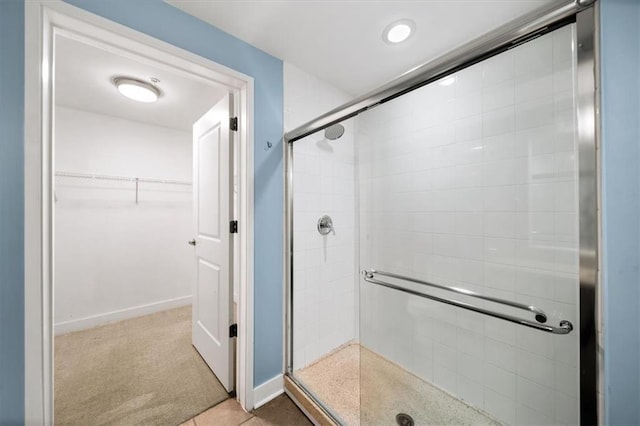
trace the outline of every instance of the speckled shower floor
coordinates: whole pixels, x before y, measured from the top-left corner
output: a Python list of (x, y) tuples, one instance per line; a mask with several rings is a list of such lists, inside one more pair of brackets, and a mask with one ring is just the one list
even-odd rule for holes
[[(445, 392), (411, 374), (393, 363), (357, 344), (353, 343), (339, 348), (316, 362), (296, 372), (295, 376), (347, 425), (352, 426), (395, 425), (395, 415), (401, 412), (409, 414), (415, 421), (415, 425), (499, 425), (500, 423), (479, 410), (468, 405)], [(360, 374), (360, 362), (364, 375)]]

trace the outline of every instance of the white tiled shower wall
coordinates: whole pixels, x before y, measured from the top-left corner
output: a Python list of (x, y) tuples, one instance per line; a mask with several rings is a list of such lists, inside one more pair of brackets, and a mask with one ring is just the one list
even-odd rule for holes
[[(336, 141), (325, 140), (323, 131), (294, 143), (294, 311), (293, 315), (294, 369), (302, 368), (356, 337), (356, 289), (357, 281), (355, 277), (355, 151), (353, 122), (343, 123), (346, 130), (344, 135)], [(290, 64), (284, 63), (284, 78), (285, 130), (290, 130), (349, 100), (350, 96)], [(317, 220), (324, 214), (331, 215), (336, 232), (322, 237), (316, 229)]]
[[(510, 424), (578, 424), (578, 331), (577, 304), (578, 282), (577, 150), (574, 138), (573, 26), (544, 36), (358, 116), (358, 146), (360, 186), (360, 267), (379, 269), (460, 287), (541, 307), (550, 315), (549, 323), (556, 326), (561, 318), (572, 321), (576, 330), (568, 335), (553, 335), (366, 283), (361, 285), (361, 343), (469, 403)], [(532, 315), (485, 303), (480, 305), (533, 320)], [(413, 286), (421, 291), (478, 304), (475, 300)]]

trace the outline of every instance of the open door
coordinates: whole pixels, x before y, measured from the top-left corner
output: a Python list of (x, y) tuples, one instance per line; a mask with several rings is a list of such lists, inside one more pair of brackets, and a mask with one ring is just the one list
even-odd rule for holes
[(194, 346), (228, 392), (234, 390), (233, 353), (233, 346), (230, 335), (230, 326), (232, 322), (232, 242), (230, 226), (232, 212), (233, 134), (230, 128), (230, 111), (233, 111), (233, 98), (229, 93), (219, 103), (200, 118), (193, 126), (193, 134), (194, 176), (193, 181), (195, 238), (189, 243), (195, 246), (195, 279), (193, 295), (192, 341)]

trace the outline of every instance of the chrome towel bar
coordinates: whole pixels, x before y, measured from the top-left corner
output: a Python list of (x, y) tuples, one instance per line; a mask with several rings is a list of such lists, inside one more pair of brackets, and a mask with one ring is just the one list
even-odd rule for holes
[(457, 287), (440, 285), (388, 272), (387, 272), (372, 269), (367, 271), (363, 271), (363, 274), (369, 274), (385, 276), (435, 288), (460, 294), (471, 297), (485, 300), (512, 307), (518, 309), (525, 310), (533, 313), (537, 322), (542, 323), (546, 323), (547, 319), (546, 313), (541, 309), (531, 305), (527, 305), (507, 300), (480, 294), (472, 291)]
[[(546, 322), (547, 316), (542, 310), (534, 306), (530, 306), (487, 296), (472, 292), (467, 290), (454, 287), (443, 286), (391, 273), (373, 270), (363, 270), (364, 280), (367, 282), (403, 292), (461, 308), (528, 327), (554, 334), (569, 334), (573, 329), (573, 324), (569, 321), (565, 320), (561, 320), (558, 327), (542, 324), (539, 322)], [(423, 293), (394, 284), (376, 279), (374, 275), (381, 275), (404, 280), (432, 287), (494, 302), (508, 306), (529, 311), (535, 313), (537, 322), (532, 321), (478, 307), (465, 302), (444, 298)], [(544, 316), (544, 321), (540, 321), (539, 316)]]

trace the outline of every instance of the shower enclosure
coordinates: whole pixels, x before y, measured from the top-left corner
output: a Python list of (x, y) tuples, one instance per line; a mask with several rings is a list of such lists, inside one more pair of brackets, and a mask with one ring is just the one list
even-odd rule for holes
[(286, 134), (288, 245), (287, 376), (335, 422), (348, 425), (437, 424), (593, 424), (597, 420), (595, 299), (597, 242), (594, 107), (593, 9), (577, 2), (562, 2), (500, 29), (373, 92)]

